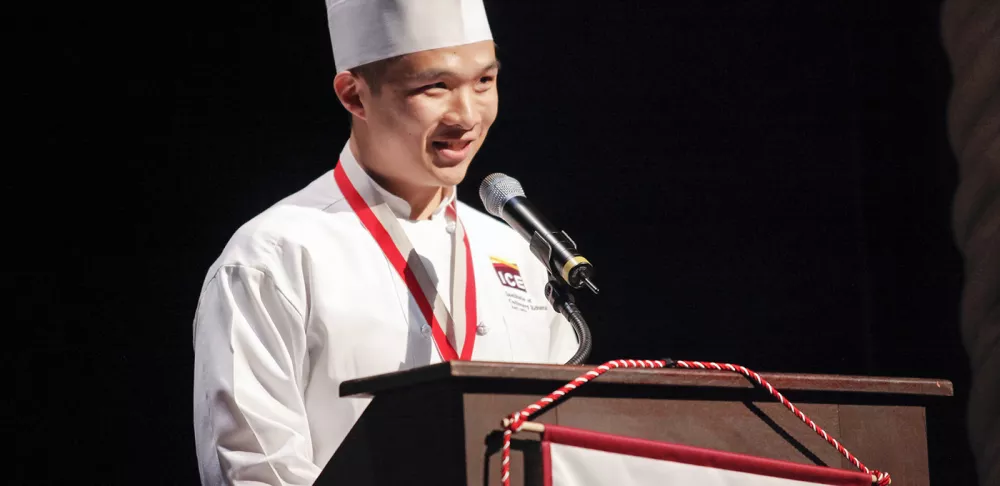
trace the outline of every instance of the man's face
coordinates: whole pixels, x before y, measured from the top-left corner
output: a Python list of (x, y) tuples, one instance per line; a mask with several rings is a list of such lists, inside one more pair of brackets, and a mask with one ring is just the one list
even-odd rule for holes
[(374, 169), (381, 176), (397, 184), (425, 187), (455, 186), (464, 178), (470, 162), (481, 146), (497, 114), (498, 100), (496, 81), (499, 69), (493, 43), (487, 41), (478, 43), (408, 54), (390, 63), (383, 74), (377, 94), (367, 90), (362, 96), (371, 151), (377, 154)]

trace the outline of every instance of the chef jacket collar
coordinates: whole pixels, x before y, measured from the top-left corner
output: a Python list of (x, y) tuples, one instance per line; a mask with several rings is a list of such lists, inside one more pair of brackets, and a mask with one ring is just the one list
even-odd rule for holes
[[(405, 200), (391, 193), (374, 181), (360, 165), (347, 143), (342, 151), (340, 158), (340, 163), (343, 167), (346, 174), (355, 188), (368, 204), (372, 205), (376, 192), (378, 193), (397, 217), (403, 219), (410, 219), (411, 207)], [(444, 217), (447, 207), (456, 199), (457, 187), (452, 186), (446, 189), (448, 193), (439, 206), (431, 215), (431, 220)]]

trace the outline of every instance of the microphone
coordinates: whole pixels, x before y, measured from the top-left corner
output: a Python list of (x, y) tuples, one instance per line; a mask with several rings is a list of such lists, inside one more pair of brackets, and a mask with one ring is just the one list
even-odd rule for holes
[(527, 199), (521, 185), (517, 180), (502, 173), (494, 173), (485, 178), (479, 188), (480, 197), (487, 211), (492, 215), (502, 219), (528, 241), (530, 250), (546, 267), (549, 273), (574, 289), (586, 287), (596, 295), (600, 292), (590, 279), (594, 272), (592, 264), (578, 252), (575, 242), (563, 231), (558, 231)]

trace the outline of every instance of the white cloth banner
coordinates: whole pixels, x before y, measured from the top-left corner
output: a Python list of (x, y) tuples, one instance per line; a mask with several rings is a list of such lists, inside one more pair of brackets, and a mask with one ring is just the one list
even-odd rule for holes
[(871, 476), (858, 472), (789, 462), (674, 444), (637, 439), (551, 425), (547, 424), (542, 443), (544, 486), (609, 486), (613, 485), (652, 486), (804, 486), (810, 485), (871, 486)]

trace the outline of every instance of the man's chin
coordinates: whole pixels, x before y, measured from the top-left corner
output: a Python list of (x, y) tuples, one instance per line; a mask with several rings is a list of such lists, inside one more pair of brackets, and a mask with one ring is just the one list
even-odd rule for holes
[(467, 165), (462, 165), (462, 166), (444, 169), (439, 168), (434, 171), (434, 175), (439, 184), (443, 186), (454, 186), (460, 184), (465, 178), (467, 171)]
[(456, 185), (462, 181), (465, 177), (472, 160), (474, 153), (470, 153), (466, 159), (457, 161), (450, 159), (441, 159), (433, 156), (429, 162), (429, 167), (435, 177), (443, 184), (447, 181), (447, 185)]

